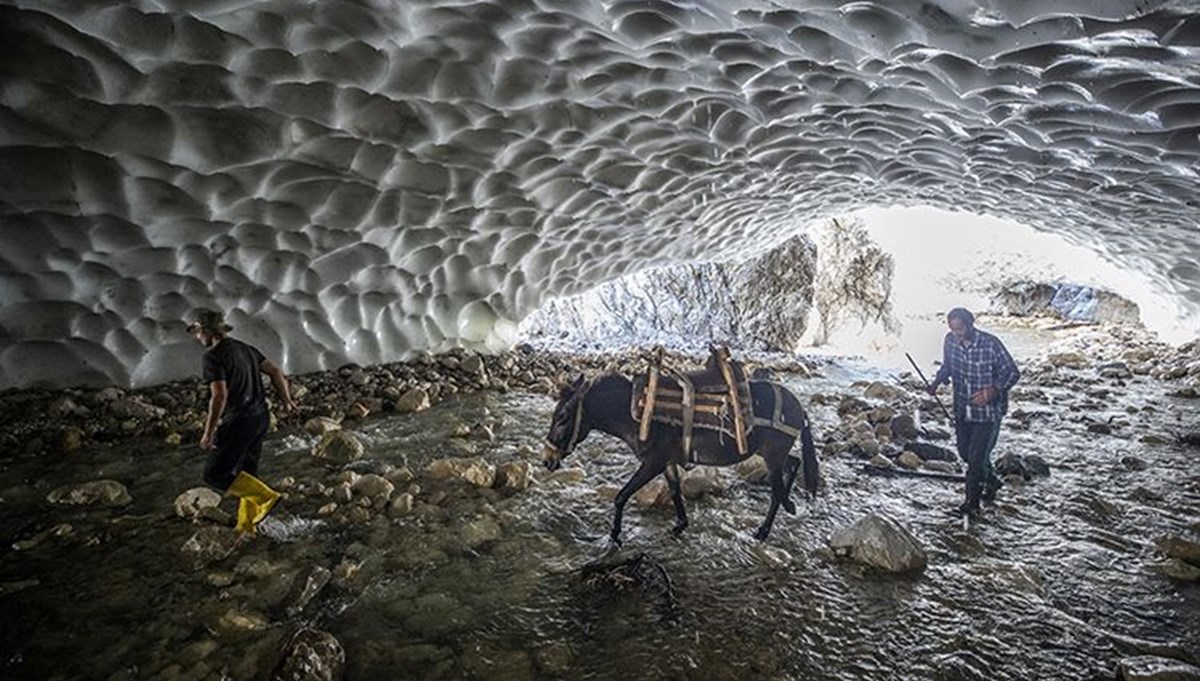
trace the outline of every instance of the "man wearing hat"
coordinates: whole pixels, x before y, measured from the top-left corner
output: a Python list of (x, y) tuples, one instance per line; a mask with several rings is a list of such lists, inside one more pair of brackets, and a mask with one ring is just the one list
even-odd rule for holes
[(229, 337), (232, 327), (224, 322), (222, 314), (215, 310), (200, 308), (192, 312), (188, 332), (207, 349), (203, 357), (203, 380), (210, 386), (210, 401), (200, 447), (212, 451), (205, 468), (204, 478), (207, 483), (239, 498), (237, 530), (254, 535), (257, 524), (266, 518), (280, 495), (256, 477), (263, 439), (269, 427), (269, 416), (262, 379), (263, 373), (270, 377), (284, 412), (295, 410), (284, 371), (254, 347)]

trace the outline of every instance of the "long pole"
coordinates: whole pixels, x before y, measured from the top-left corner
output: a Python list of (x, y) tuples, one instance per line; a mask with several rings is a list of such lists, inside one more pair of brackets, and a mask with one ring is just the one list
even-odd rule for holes
[[(910, 363), (927, 387), (932, 388), (931, 384), (929, 382), (918, 365), (907, 351), (905, 354)], [(954, 423), (954, 419), (941, 401), (936, 392), (931, 390), (931, 393), (941, 408), (947, 419), (952, 423)]]

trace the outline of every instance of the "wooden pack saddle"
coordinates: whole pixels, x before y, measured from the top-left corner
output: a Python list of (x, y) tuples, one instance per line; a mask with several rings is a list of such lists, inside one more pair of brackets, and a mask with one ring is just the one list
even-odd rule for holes
[(661, 347), (656, 351), (645, 376), (635, 378), (630, 415), (639, 422), (639, 442), (648, 440), (651, 423), (655, 421), (681, 427), (685, 461), (692, 461), (692, 435), (695, 428), (717, 431), (731, 438), (741, 456), (747, 456), (747, 440), (754, 422), (749, 384), (743, 365), (731, 358), (727, 347), (717, 346), (712, 348), (704, 370), (682, 373), (663, 366)]

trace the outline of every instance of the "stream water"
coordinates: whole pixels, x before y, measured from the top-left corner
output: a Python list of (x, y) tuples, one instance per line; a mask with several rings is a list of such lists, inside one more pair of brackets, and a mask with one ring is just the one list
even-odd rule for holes
[[(603, 599), (580, 583), (578, 570), (606, 553), (612, 501), (599, 490), (622, 484), (636, 466), (622, 443), (593, 433), (565, 463), (583, 470), (511, 494), (424, 481), (419, 470), (436, 456), (480, 454), (494, 464), (527, 456), (543, 437), (554, 401), (542, 395), (484, 393), (448, 400), (423, 413), (370, 420), (357, 430), (368, 452), (356, 471), (406, 465), (418, 472), (418, 507), (406, 516), (376, 515), (364, 523), (339, 523), (317, 516), (324, 499), (293, 495), (283, 502), (264, 534), (225, 559), (198, 565), (180, 551), (197, 526), (174, 515), (171, 503), (181, 491), (199, 484), (203, 460), (199, 450), (144, 443), (52, 459), (8, 459), (0, 463), (0, 608), (4, 610), (0, 675), (13, 679), (265, 679), (291, 632), (304, 623), (326, 629), (346, 647), (347, 679), (1110, 679), (1117, 659), (1129, 653), (1103, 632), (1178, 644), (1200, 654), (1200, 587), (1171, 581), (1150, 569), (1157, 535), (1190, 533), (1200, 515), (1200, 474), (1192, 450), (1088, 433), (1070, 417), (1089, 408), (1126, 414), (1132, 431), (1170, 427), (1187, 406), (1162, 397), (1161, 386), (1137, 379), (1101, 406), (1092, 398), (1047, 388), (1050, 415), (1026, 430), (1004, 428), (997, 452), (1038, 453), (1053, 465), (1052, 477), (1001, 490), (999, 502), (968, 530), (946, 512), (960, 502), (961, 488), (953, 483), (860, 475), (858, 460), (836, 457), (823, 460), (824, 490), (816, 500), (800, 501), (797, 517), (781, 515), (766, 545), (750, 538), (768, 504), (768, 491), (724, 469), (724, 491), (688, 502), (691, 526), (681, 539), (671, 536), (672, 510), (630, 506), (619, 556), (645, 555), (665, 568), (673, 582), (676, 615), (668, 618), (662, 594), (635, 591)], [(917, 576), (882, 576), (824, 558), (826, 537), (873, 510), (889, 514), (916, 535), (929, 552), (929, 567)], [(309, 455), (312, 438), (293, 435), (268, 441), (262, 467), (266, 479), (327, 480), (332, 473)], [(45, 495), (59, 485), (103, 478), (126, 484), (134, 502), (117, 509), (50, 506)], [(850, 381), (885, 376), (857, 363), (839, 363), (814, 378), (781, 377), (798, 395), (851, 391)], [(290, 609), (298, 585), (319, 566), (341, 575), (302, 610)], [(495, 425), (495, 442), (455, 438), (456, 428), (484, 421)], [(831, 406), (812, 408), (818, 439), (837, 421)], [(17, 551), (14, 543), (41, 534), (40, 544)], [(1141, 471), (1121, 462), (1133, 456), (1147, 464)]]

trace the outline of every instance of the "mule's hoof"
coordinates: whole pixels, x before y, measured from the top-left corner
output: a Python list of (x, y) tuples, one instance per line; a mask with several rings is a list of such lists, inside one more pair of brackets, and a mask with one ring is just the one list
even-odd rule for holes
[(769, 528), (759, 528), (753, 535), (756, 540), (761, 541), (765, 541), (768, 537), (770, 532)]
[(796, 515), (796, 508), (795, 504), (792, 499), (788, 497), (781, 502), (781, 506), (784, 511), (790, 515)]
[(676, 537), (681, 536), (687, 528), (687, 524), (680, 525), (678, 524), (672, 527), (671, 533)]

